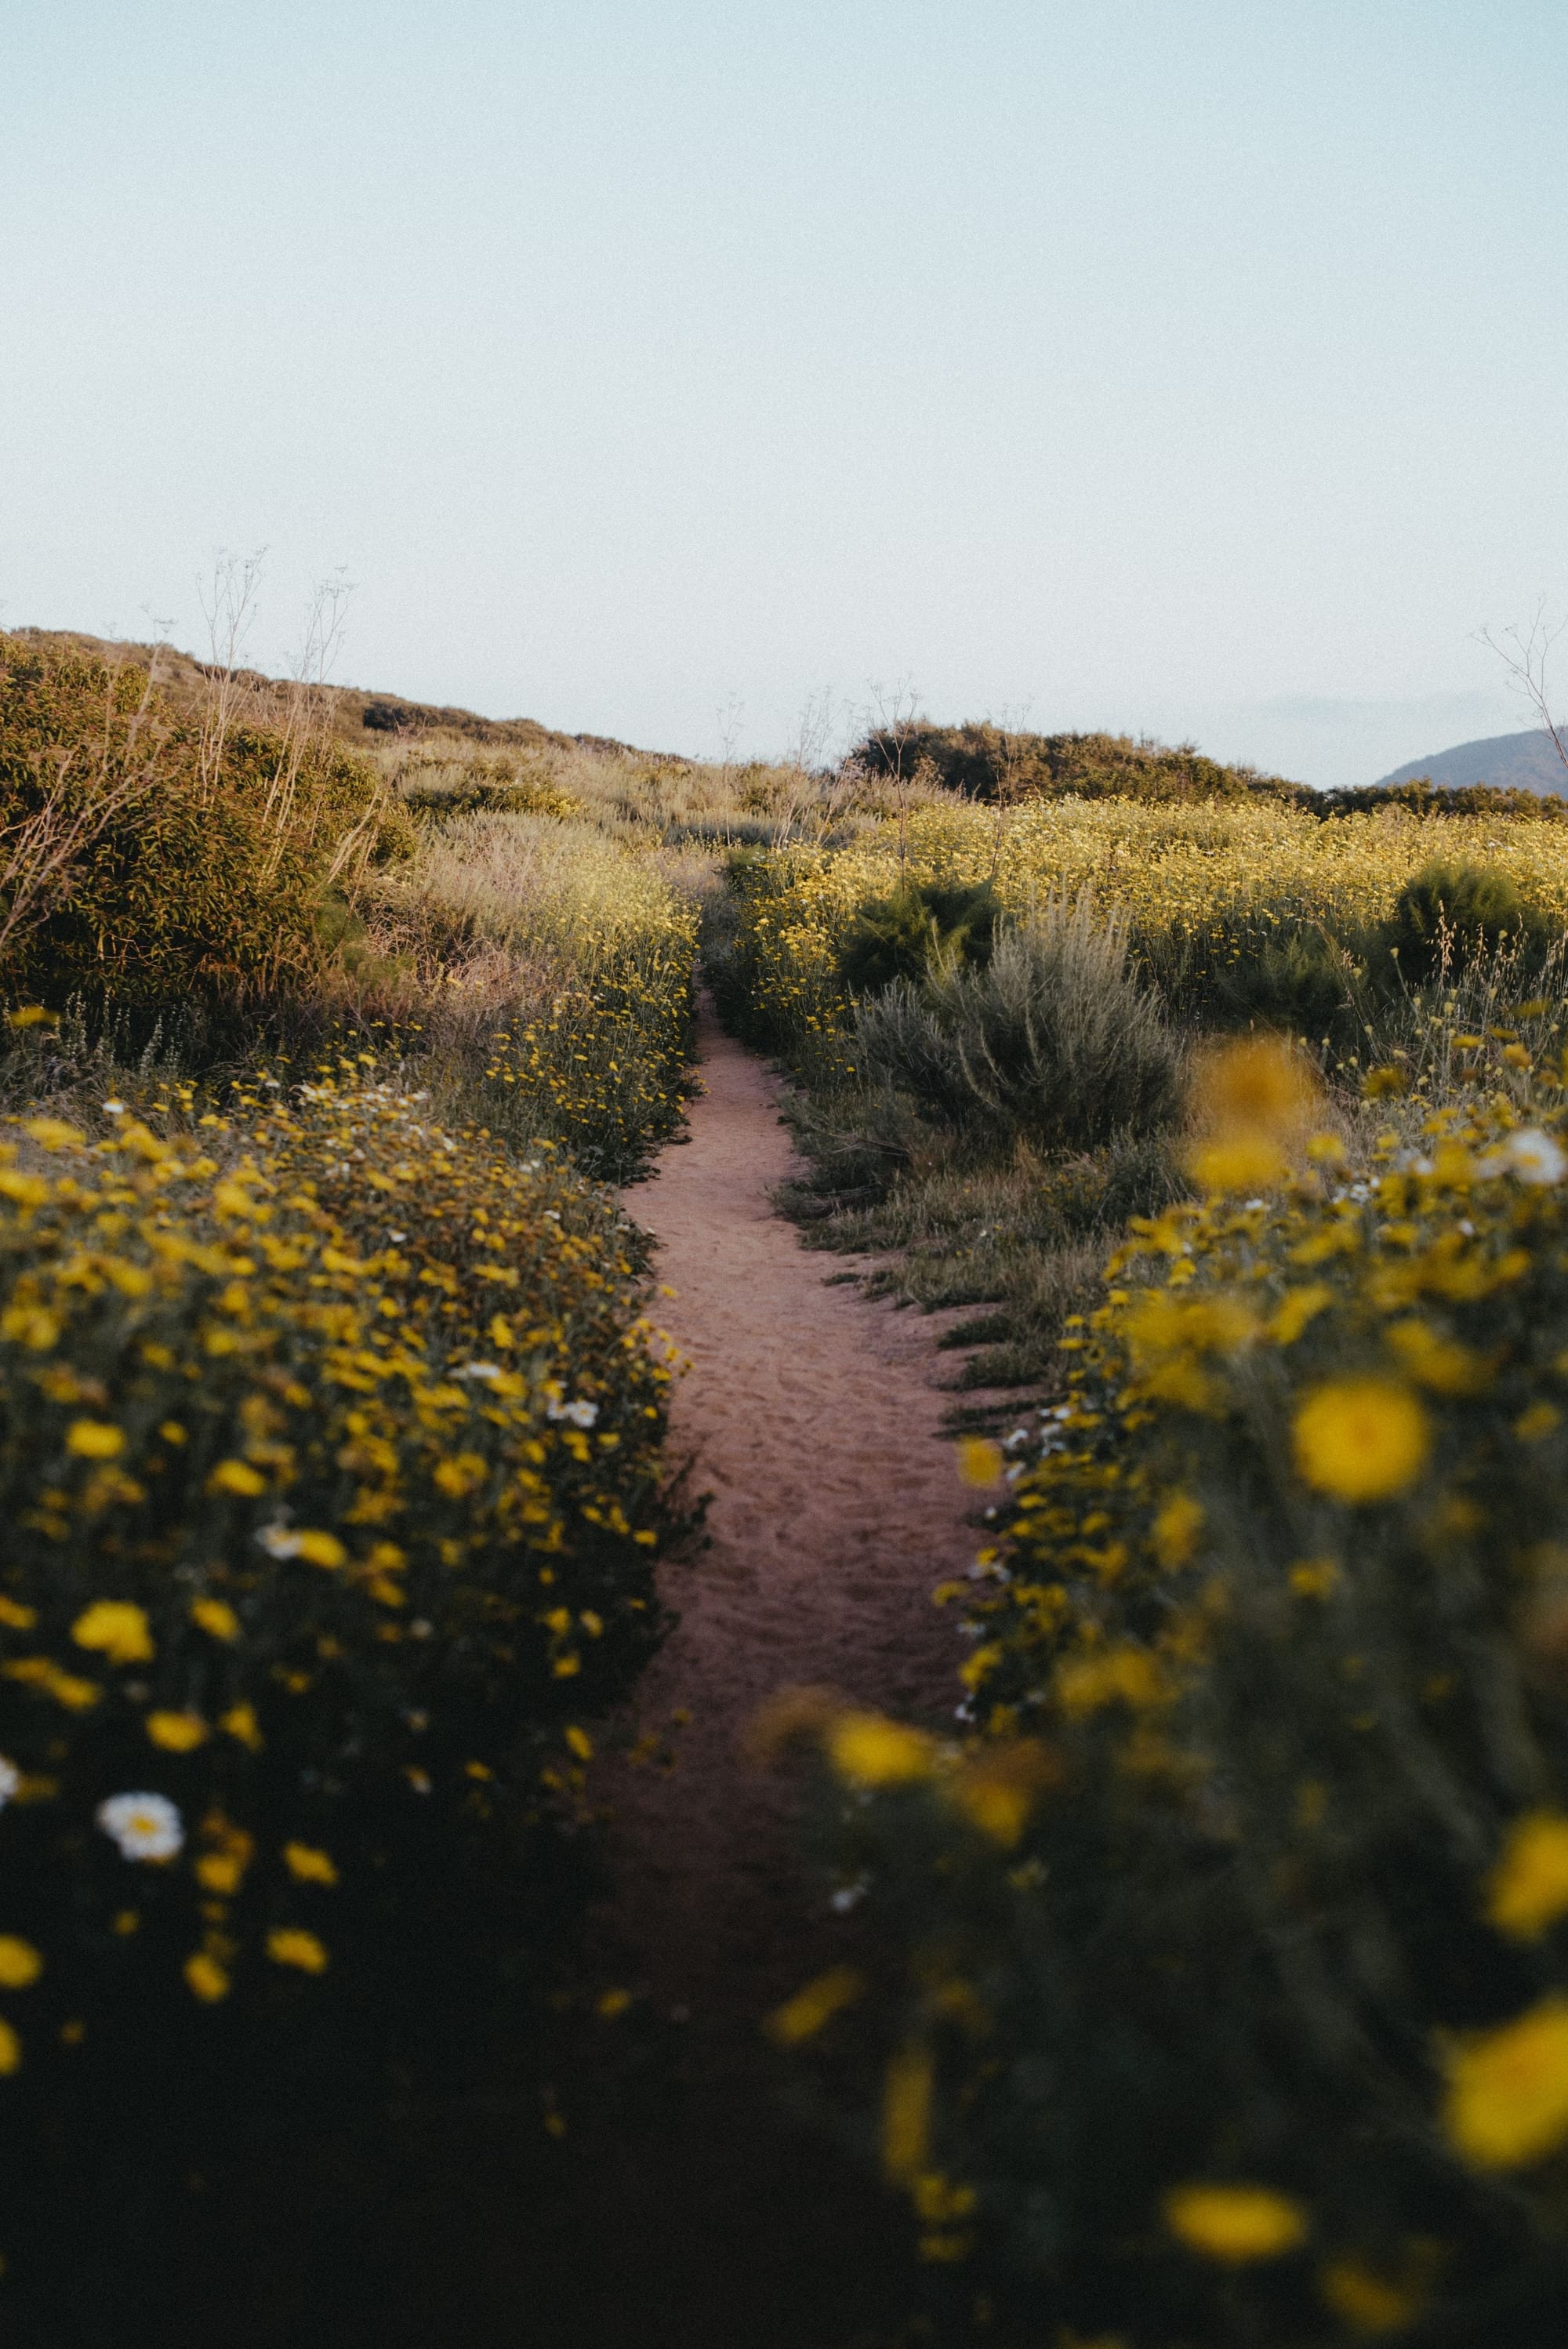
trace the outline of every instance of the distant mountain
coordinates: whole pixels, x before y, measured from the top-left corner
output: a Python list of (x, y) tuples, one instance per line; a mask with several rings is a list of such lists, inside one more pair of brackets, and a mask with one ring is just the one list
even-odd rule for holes
[(1471, 741), (1405, 764), (1379, 779), (1373, 789), (1425, 780), (1439, 787), (1467, 787), (1484, 783), (1499, 789), (1524, 790), (1541, 796), (1568, 796), (1568, 772), (1545, 730), (1532, 730)]

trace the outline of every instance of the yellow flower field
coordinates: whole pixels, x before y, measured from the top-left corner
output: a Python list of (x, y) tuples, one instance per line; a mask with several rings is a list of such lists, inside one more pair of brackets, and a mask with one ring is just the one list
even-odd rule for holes
[(198, 1129), (164, 1135), (127, 1114), (96, 1144), (55, 1119), (28, 1120), (0, 1146), (0, 1506), (10, 1532), (0, 1576), (0, 1846), (7, 1885), (0, 1953), (5, 2064), (28, 2107), (154, 2068), (239, 2061), (225, 2019), (320, 2050), (348, 2006), (368, 2025), (398, 1946), (409, 1960), (444, 1912), (458, 1939), (420, 1997), (480, 1998), (487, 1909), (534, 1907), (527, 1936), (542, 1951), (557, 1930), (544, 1853), (576, 1824), (590, 1720), (624, 1689), (661, 1630), (651, 1566), (664, 1533), (659, 1454), (667, 1373), (649, 1354), (630, 1232), (613, 1204), (545, 1154), (520, 1162), (482, 1133), (444, 1131), (422, 1102), (346, 1063), (290, 1095), (262, 1085)]

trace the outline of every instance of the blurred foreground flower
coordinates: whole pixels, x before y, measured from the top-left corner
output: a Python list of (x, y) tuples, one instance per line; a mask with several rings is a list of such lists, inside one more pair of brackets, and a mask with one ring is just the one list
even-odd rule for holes
[(1508, 2024), (1460, 2043), (1448, 2056), (1449, 2085), (1443, 2117), (1449, 2137), (1464, 2158), (1478, 2168), (1503, 2169), (1526, 2166), (1556, 2150), (1568, 2137), (1568, 1999), (1553, 1994)]
[(1193, 2184), (1173, 2190), (1165, 2200), (1165, 2216), (1173, 2234), (1197, 2254), (1226, 2265), (1242, 2265), (1276, 2259), (1300, 2247), (1308, 2234), (1307, 2214), (1298, 2201), (1265, 2187)]
[(1312, 1390), (1298, 1409), (1293, 1428), (1297, 1471), (1307, 1485), (1351, 1505), (1387, 1499), (1405, 1490), (1425, 1468), (1431, 1447), (1431, 1426), (1424, 1407), (1409, 1391), (1386, 1379), (1369, 1377), (1330, 1381)]
[(830, 1726), (825, 1742), (829, 1758), (837, 1775), (853, 1785), (868, 1789), (915, 1783), (930, 1776), (934, 1764), (934, 1745), (929, 1735), (870, 1712), (851, 1712), (841, 1714)]
[(1277, 1037), (1254, 1037), (1213, 1050), (1200, 1062), (1191, 1094), (1194, 1137), (1189, 1152), (1189, 1170), (1202, 1188), (1213, 1192), (1264, 1191), (1284, 1180), (1292, 1155), (1303, 1146), (1319, 1104), (1319, 1086), (1303, 1054)]

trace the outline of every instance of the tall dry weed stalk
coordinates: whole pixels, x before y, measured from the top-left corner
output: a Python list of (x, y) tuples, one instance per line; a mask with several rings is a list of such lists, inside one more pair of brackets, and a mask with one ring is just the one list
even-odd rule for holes
[(121, 742), (115, 741), (116, 687), (124, 664), (117, 661), (109, 668), (105, 692), (102, 730), (95, 740), (60, 743), (52, 752), (53, 772), (39, 804), (0, 827), (0, 958), (4, 958), (68, 895), (80, 862), (121, 813), (154, 781), (158, 737), (148, 722), (156, 688), (156, 660), (148, 669), (142, 692)]

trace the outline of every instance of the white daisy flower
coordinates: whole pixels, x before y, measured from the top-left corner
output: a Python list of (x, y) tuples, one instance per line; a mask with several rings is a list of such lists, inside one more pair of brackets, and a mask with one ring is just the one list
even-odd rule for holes
[(129, 1860), (157, 1861), (170, 1858), (180, 1851), (185, 1839), (181, 1813), (175, 1805), (156, 1793), (127, 1793), (111, 1796), (99, 1805), (95, 1815), (98, 1826), (116, 1843), (123, 1858)]
[(1557, 1142), (1540, 1128), (1529, 1127), (1510, 1133), (1503, 1153), (1511, 1170), (1522, 1182), (1533, 1185), (1555, 1185), (1568, 1174), (1568, 1156)]
[(588, 1430), (593, 1427), (600, 1413), (597, 1403), (586, 1399), (579, 1399), (564, 1403), (552, 1402), (547, 1406), (547, 1416), (552, 1422), (568, 1423), (583, 1430)]
[(14, 1764), (5, 1757), (0, 1755), (0, 1809), (16, 1794), (21, 1783), (21, 1774)]
[(127, 1105), (122, 1102), (116, 1100), (108, 1100), (101, 1104), (103, 1112), (112, 1116), (118, 1116), (125, 1113)]
[(502, 1374), (500, 1366), (490, 1362), (472, 1361), (458, 1368), (452, 1374), (456, 1379), (472, 1379), (489, 1381), (499, 1379)]
[(288, 1559), (300, 1555), (301, 1537), (282, 1525), (274, 1524), (259, 1528), (253, 1538), (274, 1559)]

